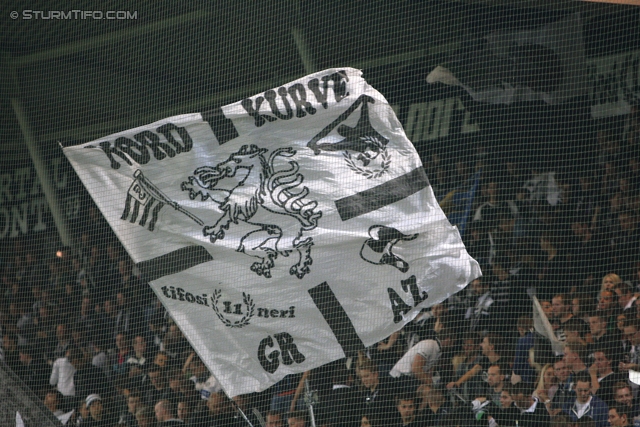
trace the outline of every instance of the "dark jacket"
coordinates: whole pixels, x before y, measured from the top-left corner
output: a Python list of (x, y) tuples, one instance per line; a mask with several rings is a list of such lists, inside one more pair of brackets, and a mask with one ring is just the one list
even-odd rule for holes
[(550, 426), (551, 420), (550, 416), (544, 405), (539, 401), (536, 400), (535, 407), (534, 409), (529, 408), (526, 410), (520, 412), (517, 419), (517, 426), (522, 427), (546, 427)]
[(520, 418), (521, 411), (513, 402), (509, 407), (505, 408), (500, 408), (495, 404), (489, 411), (489, 415), (492, 416), (500, 427), (511, 427), (516, 425), (516, 421)]
[(21, 380), (33, 391), (38, 392), (43, 389), (49, 387), (49, 381), (52, 369), (44, 360), (40, 359), (34, 358), (29, 365), (20, 365), (17, 373)]
[(390, 381), (385, 381), (381, 380), (374, 393), (367, 389), (363, 390), (360, 394), (358, 404), (364, 406), (364, 413), (374, 415), (381, 421), (382, 425), (398, 425), (401, 421), (400, 415), (396, 407), (394, 397), (394, 387)]
[[(591, 418), (595, 421), (597, 427), (609, 427), (608, 416), (608, 407), (601, 399), (596, 396), (592, 396), (589, 409), (585, 413), (583, 416), (587, 416)], [(568, 415), (572, 421), (576, 421), (579, 419), (575, 409), (575, 400), (569, 403), (563, 408), (563, 412)]]
[(320, 402), (317, 406), (317, 416), (322, 424), (329, 424), (335, 427), (359, 427), (364, 409), (365, 403), (359, 398), (357, 390), (353, 387), (349, 387), (345, 386), (331, 390), (327, 395), (324, 402)]
[(78, 369), (74, 375), (74, 381), (76, 396), (77, 400), (83, 400), (90, 394), (99, 394), (103, 399), (111, 397), (115, 394), (115, 389), (104, 374), (103, 370), (91, 364), (86, 363), (86, 364)]

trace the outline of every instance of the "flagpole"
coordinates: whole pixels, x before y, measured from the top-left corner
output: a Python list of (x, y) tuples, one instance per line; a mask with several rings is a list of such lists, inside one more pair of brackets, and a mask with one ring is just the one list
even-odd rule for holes
[(184, 214), (190, 218), (199, 225), (204, 225), (203, 221), (183, 208), (176, 202), (172, 200), (167, 196), (158, 188), (148, 180), (146, 178), (143, 174), (141, 170), (137, 169), (134, 174), (134, 178), (144, 187), (150, 192), (153, 197), (172, 207), (176, 210)]
[(315, 397), (310, 389), (308, 379), (305, 378), (305, 401), (308, 407), (311, 424), (311, 427), (316, 427), (315, 415), (314, 414), (313, 406), (315, 402)]
[[(291, 29), (291, 34), (299, 54), (306, 73), (309, 74), (316, 72), (316, 65), (312, 54), (307, 44), (304, 34), (295, 24)], [(299, 0), (294, 0), (294, 6), (295, 10), (294, 14), (300, 19), (300, 9), (301, 5)]]
[(68, 230), (67, 224), (58, 200), (57, 195), (51, 182), (50, 176), (38, 148), (22, 106), (21, 100), (17, 97), (10, 100), (21, 130), (25, 143), (27, 147), (37, 176), (44, 194), (61, 241), (64, 246), (71, 246), (72, 240)]
[(251, 427), (255, 427), (251, 422), (246, 415), (242, 410), (236, 403), (232, 401), (232, 404), (235, 408), (241, 415), (248, 424)]

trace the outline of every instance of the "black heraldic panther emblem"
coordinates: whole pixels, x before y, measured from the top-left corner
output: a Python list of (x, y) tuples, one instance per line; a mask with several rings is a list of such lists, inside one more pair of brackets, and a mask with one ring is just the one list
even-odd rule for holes
[[(276, 160), (293, 157), (296, 152), (290, 148), (281, 148), (274, 151), (266, 158), (267, 149), (244, 145), (240, 150), (230, 155), (228, 159), (214, 166), (199, 167), (181, 186), (183, 191), (188, 191), (192, 200), (200, 196), (202, 201), (210, 199), (218, 203), (223, 214), (214, 225), (204, 225), (203, 232), (212, 243), (225, 238), (225, 231), (240, 221), (258, 228), (241, 236), (237, 251), (261, 259), (251, 265), (251, 270), (269, 279), (278, 256), (287, 257), (293, 253), (299, 258), (288, 272), (301, 279), (310, 272), (311, 258), (312, 237), (304, 237), (304, 232), (315, 229), (323, 213), (317, 209), (318, 202), (307, 200), (309, 189), (301, 185), (305, 177), (299, 173), (299, 164), (294, 161), (281, 162)], [(283, 163), (278, 169), (274, 163)]]

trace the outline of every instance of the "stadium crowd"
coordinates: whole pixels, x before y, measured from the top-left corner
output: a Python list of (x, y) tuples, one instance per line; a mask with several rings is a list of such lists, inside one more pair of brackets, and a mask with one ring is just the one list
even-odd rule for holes
[[(127, 426), (176, 425), (228, 427), (267, 426), (311, 427), (306, 401), (312, 400), (315, 425), (328, 427), (527, 426), (611, 426), (640, 425), (638, 386), (629, 381), (629, 371), (640, 369), (640, 120), (634, 108), (624, 138), (607, 127), (598, 131), (589, 166), (541, 169), (522, 158), (491, 157), (478, 147), (470, 156), (432, 154), (424, 162), (434, 190), (448, 213), (456, 208), (450, 201), (482, 171), (479, 190), (463, 236), (469, 253), (480, 262), (484, 276), (471, 282), (466, 290), (421, 313), (400, 331), (355, 357), (286, 378), (266, 391), (229, 399), (196, 354), (92, 206), (78, 230), (78, 247), (45, 254), (16, 240), (2, 261), (0, 320), (3, 338), (0, 356), (9, 368), (41, 399), (45, 407), (72, 426)], [(534, 331), (532, 295), (538, 302), (563, 350), (558, 352), (546, 335)], [(312, 397), (305, 392), (305, 383), (315, 392)]]

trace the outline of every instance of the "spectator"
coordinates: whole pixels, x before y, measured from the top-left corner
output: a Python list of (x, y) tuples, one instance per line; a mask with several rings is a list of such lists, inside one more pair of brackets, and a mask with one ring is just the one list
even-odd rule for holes
[(105, 411), (105, 407), (103, 405), (101, 396), (97, 394), (90, 394), (85, 398), (86, 405), (89, 411), (89, 415), (88, 419), (84, 420), (82, 424), (83, 427), (111, 427), (116, 424), (116, 419), (109, 411)]
[(116, 353), (109, 359), (109, 365), (111, 368), (111, 376), (125, 375), (128, 374), (127, 369), (129, 365), (126, 363), (130, 356), (131, 349), (128, 337), (123, 333), (117, 333), (115, 337)]
[[(595, 423), (591, 420), (584, 417), (583, 422), (578, 421), (577, 423), (572, 423), (569, 417), (563, 414), (559, 415), (553, 416), (551, 422), (550, 427), (571, 427), (573, 426), (578, 427), (578, 426), (582, 427), (586, 427), (587, 424), (590, 427), (595, 427)], [(592, 425), (588, 424), (589, 421)]]
[(487, 391), (485, 394), (487, 399), (492, 401), (495, 405), (501, 406), (500, 397), (505, 385), (505, 377), (499, 364), (490, 365), (487, 371)]
[[(473, 367), (477, 364), (480, 357), (480, 336), (474, 333), (469, 333), (464, 336), (462, 346), (462, 351), (452, 358), (451, 362), (454, 375), (457, 377), (461, 377)], [(481, 380), (476, 376), (462, 385), (460, 393), (466, 400), (471, 400), (472, 396), (476, 396), (476, 391), (481, 389)]]
[(360, 396), (360, 401), (365, 407), (367, 413), (372, 414), (385, 424), (397, 423), (399, 416), (395, 407), (393, 387), (389, 382), (379, 376), (378, 367), (372, 361), (360, 353), (356, 369), (362, 388)]
[(521, 410), (515, 425), (523, 427), (534, 427), (548, 425), (550, 422), (550, 416), (543, 404), (540, 403), (538, 399), (534, 398), (532, 394), (533, 390), (528, 386), (522, 383), (519, 383), (511, 386), (511, 394), (516, 406)]
[(173, 363), (181, 353), (191, 350), (188, 342), (176, 324), (172, 320), (167, 331), (167, 332), (163, 338), (164, 350), (169, 358), (168, 362)]
[(145, 369), (147, 361), (147, 347), (146, 340), (143, 335), (139, 334), (134, 337), (133, 344), (133, 353), (129, 354), (129, 356), (126, 361), (129, 366), (128, 371), (129, 377), (133, 377), (138, 375), (142, 375)]
[(95, 312), (93, 302), (90, 296), (86, 295), (82, 297), (79, 316), (76, 318), (75, 323), (80, 326), (84, 327), (88, 331), (93, 331), (95, 327), (97, 321)]
[(552, 298), (553, 318), (549, 319), (554, 329), (556, 337), (561, 341), (566, 341), (566, 335), (564, 330), (564, 326), (567, 321), (574, 317), (570, 310), (569, 300), (565, 294), (557, 294)]
[(515, 356), (513, 368), (513, 372), (518, 376), (526, 383), (531, 384), (535, 381), (536, 374), (536, 370), (529, 362), (529, 351), (534, 348), (533, 319), (529, 316), (522, 316), (518, 319), (517, 328), (519, 336), (516, 346)]
[(76, 411), (74, 422), (75, 420), (75, 425), (80, 426), (78, 425), (83, 425), (84, 422), (90, 418), (90, 413), (88, 407), (87, 409), (86, 401), (87, 400), (84, 399), (80, 400), (77, 406), (77, 413)]
[(595, 396), (592, 396), (591, 379), (587, 373), (581, 373), (575, 377), (575, 386), (576, 396), (575, 401), (569, 403), (563, 408), (563, 412), (569, 416), (574, 422), (586, 416), (594, 420), (597, 427), (608, 427), (608, 407), (602, 400)]
[[(624, 328), (627, 324), (627, 320), (632, 320), (633, 316), (629, 315), (629, 316), (623, 313), (622, 313), (616, 316), (616, 333), (617, 333), (622, 336), (624, 333)], [(625, 351), (628, 351), (628, 344), (626, 340), (623, 340), (622, 343)]]
[(637, 298), (633, 292), (632, 286), (626, 282), (621, 283), (617, 284), (614, 290), (616, 294), (618, 299), (618, 303), (623, 312), (625, 312), (634, 308), (634, 303)]
[(640, 299), (636, 299), (634, 303), (635, 307), (636, 319), (640, 319)]
[[(553, 397), (549, 397), (551, 400), (550, 405), (546, 404), (549, 411), (550, 415), (554, 416), (559, 414), (564, 406), (566, 406), (569, 402), (574, 400), (574, 393), (571, 389), (571, 383), (569, 380), (571, 372), (564, 360), (560, 359), (554, 363), (554, 374), (557, 380), (557, 389)], [(546, 402), (546, 398), (545, 400), (542, 402)]]
[(590, 329), (592, 342), (588, 346), (589, 353), (592, 354), (598, 349), (605, 348), (609, 349), (615, 363), (620, 361), (623, 351), (623, 349), (619, 339), (611, 332), (607, 330), (607, 321), (606, 317), (598, 312), (595, 312), (589, 316), (589, 327)]
[(136, 415), (136, 419), (138, 427), (155, 427), (156, 423), (155, 424), (156, 417), (155, 419), (155, 414), (153, 409), (145, 406), (143, 406), (137, 410)]
[(283, 418), (281, 413), (273, 411), (268, 411), (265, 418), (266, 422), (266, 427), (283, 427)]
[(177, 370), (172, 370), (167, 372), (168, 383), (169, 387), (168, 395), (168, 399), (175, 403), (186, 398), (182, 391), (188, 383), (181, 371)]
[(507, 333), (513, 331), (522, 306), (523, 302), (529, 303), (530, 299), (526, 294), (526, 288), (517, 284), (508, 267), (509, 260), (505, 257), (497, 257), (493, 260), (492, 271), (495, 280), (490, 284), (492, 300), (496, 301), (492, 305), (492, 315), (501, 319), (500, 325), (493, 326), (493, 332), (500, 333)]
[(142, 330), (142, 326), (144, 323), (143, 318), (143, 314), (141, 307), (131, 304), (129, 300), (128, 294), (123, 291), (119, 291), (116, 295), (117, 313), (115, 321), (115, 332), (130, 335), (138, 334)]
[(625, 381), (621, 381), (616, 383), (613, 388), (615, 396), (615, 402), (614, 406), (624, 407), (626, 411), (629, 415), (629, 419), (635, 418), (640, 415), (640, 406), (638, 403), (634, 403), (633, 392), (630, 385)]
[(134, 391), (129, 393), (127, 397), (127, 410), (120, 413), (118, 424), (128, 426), (136, 426), (136, 419), (135, 415), (138, 409), (142, 407), (142, 402), (140, 393), (138, 391)]
[(620, 362), (619, 367), (622, 372), (626, 372), (631, 369), (635, 370), (640, 369), (640, 324), (638, 320), (635, 319), (624, 323), (623, 330), (623, 337), (629, 341), (629, 347), (626, 353), (624, 362)]
[(159, 401), (155, 404), (154, 409), (156, 418), (159, 426), (183, 425), (183, 421), (177, 418), (177, 414), (175, 409), (175, 405), (171, 401), (163, 399)]
[(495, 302), (488, 284), (479, 277), (469, 284), (473, 292), (474, 298), (470, 301), (471, 305), (467, 310), (465, 314), (465, 318), (469, 323), (469, 331), (476, 332), (486, 333), (495, 330), (496, 320), (497, 316), (492, 307)]
[(566, 365), (571, 371), (572, 379), (577, 375), (582, 372), (588, 373), (587, 370), (587, 366), (584, 361), (585, 361), (588, 355), (588, 351), (585, 345), (573, 344), (569, 346), (565, 346), (565, 350), (564, 361)]
[[(154, 354), (160, 351), (164, 351), (164, 346), (163, 339), (167, 328), (163, 312), (156, 312), (151, 315), (149, 322), (148, 321), (149, 333), (151, 338), (149, 343), (152, 349), (150, 353)], [(159, 300), (155, 300), (160, 304)]]
[(541, 370), (534, 394), (545, 406), (549, 412), (550, 415), (554, 415), (550, 409), (552, 409), (551, 405), (556, 393), (558, 389), (557, 380), (555, 373), (554, 365), (550, 364), (546, 364)]
[[(192, 418), (192, 412), (193, 408), (190, 400), (185, 399), (181, 400), (177, 403), (177, 415), (179, 420), (188, 425)], [(267, 420), (267, 427), (269, 426)]]
[(631, 417), (624, 406), (613, 406), (609, 408), (608, 417), (608, 422), (611, 427), (626, 427), (630, 425)]
[(616, 327), (616, 318), (618, 314), (618, 310), (615, 303), (616, 295), (612, 290), (605, 290), (600, 293), (600, 295), (596, 309), (596, 314), (603, 318), (607, 320), (607, 330), (615, 335)]
[(408, 394), (406, 395), (399, 396), (395, 399), (397, 411), (400, 415), (402, 427), (416, 427), (424, 425), (424, 423), (418, 415), (417, 410), (416, 396), (413, 394)]
[(168, 368), (168, 364), (170, 361), (169, 355), (164, 351), (159, 351), (155, 356), (152, 363), (163, 368)]
[(46, 360), (52, 362), (53, 360), (53, 352), (56, 346), (56, 321), (57, 319), (53, 313), (54, 308), (48, 305), (43, 305), (38, 310), (38, 314), (32, 319), (25, 313), (22, 314), (22, 318), (18, 321), (19, 334), (27, 339), (28, 342), (33, 343), (43, 350), (47, 358)]
[[(395, 332), (369, 349), (369, 354), (374, 362), (378, 365), (380, 372), (388, 374), (398, 360), (402, 355), (404, 349), (412, 347), (422, 340), (422, 336), (428, 335), (428, 329), (427, 324), (432, 318), (426, 319), (425, 313), (421, 313), (414, 319), (405, 325), (401, 336), (401, 331)], [(404, 343), (400, 338), (403, 334), (405, 338)]]
[(495, 225), (497, 223), (499, 211), (506, 208), (501, 202), (500, 195), (499, 181), (492, 179), (482, 185), (482, 195), (486, 200), (486, 202), (482, 203), (476, 210), (473, 216), (473, 222), (482, 221), (488, 229), (492, 229)]
[(118, 261), (118, 275), (119, 273), (120, 284), (116, 287), (121, 291), (131, 292), (138, 291), (143, 285), (138, 277), (133, 274), (133, 264), (131, 260), (128, 256), (121, 256)]
[(308, 427), (309, 425), (307, 412), (303, 411), (297, 411), (289, 413), (287, 423), (288, 421), (288, 427)]
[(632, 271), (632, 264), (637, 253), (637, 249), (640, 245), (640, 229), (638, 226), (638, 220), (637, 213), (631, 209), (623, 210), (618, 213), (618, 222), (617, 229), (612, 239), (613, 261), (615, 270), (619, 272), (624, 272), (626, 277), (627, 272)]
[(345, 367), (346, 360), (342, 360), (332, 364), (332, 389), (326, 397), (325, 401), (321, 403), (318, 416), (322, 424), (327, 424), (337, 427), (358, 427), (361, 420), (361, 415), (364, 411), (364, 404), (358, 397), (358, 393), (354, 386), (354, 376), (350, 370)]
[(27, 344), (19, 346), (19, 358), (21, 365), (17, 373), (21, 380), (33, 391), (39, 391), (47, 387), (48, 387), (51, 373), (51, 369), (42, 358), (37, 357), (37, 351), (30, 345)]
[(588, 324), (588, 320), (591, 313), (595, 312), (596, 306), (595, 302), (593, 299), (592, 295), (582, 295), (572, 298), (572, 313), (576, 319), (580, 320), (586, 324)]
[(96, 306), (96, 311), (98, 314), (98, 318), (97, 323), (110, 342), (116, 338), (116, 330), (117, 312), (114, 297), (108, 295), (108, 297), (103, 301), (101, 306), (99, 305)]
[(147, 373), (151, 386), (146, 393), (144, 397), (145, 404), (153, 408), (159, 400), (168, 399), (170, 395), (170, 390), (164, 368), (154, 364), (152, 364), (148, 369)]
[(55, 332), (57, 343), (53, 352), (51, 362), (59, 358), (64, 358), (66, 353), (71, 343), (71, 339), (68, 326), (66, 323), (59, 323), (56, 327)]
[[(433, 382), (433, 370), (437, 363), (444, 349), (449, 348), (454, 344), (453, 335), (446, 331), (442, 331), (436, 340), (424, 340), (418, 343), (409, 350), (396, 364), (390, 372), (390, 375), (395, 378), (406, 377), (411, 377), (416, 380), (421, 384), (431, 385)], [(419, 384), (415, 384), (414, 392)]]
[(69, 360), (70, 348), (65, 355), (55, 360), (52, 370), (49, 382), (51, 386), (53, 386), (64, 396), (68, 398), (75, 396), (75, 386), (73, 380), (76, 370)]
[(79, 324), (74, 324), (71, 329), (71, 345), (81, 349), (87, 358), (88, 357), (92, 356), (92, 345), (87, 341), (86, 336), (86, 331), (83, 325)]
[[(538, 284), (536, 288), (539, 293), (544, 296), (553, 295), (562, 295), (566, 292), (568, 292), (570, 287), (565, 276), (568, 274), (569, 267), (566, 253), (561, 248), (556, 231), (545, 230), (539, 239), (540, 243), (539, 247), (542, 257), (538, 265), (537, 274)], [(565, 299), (564, 304), (569, 305), (572, 301)]]
[(206, 403), (207, 413), (202, 415), (200, 420), (203, 425), (212, 425), (218, 427), (234, 427), (235, 422), (230, 401), (226, 395), (222, 392), (215, 392), (211, 394)]
[(614, 291), (618, 284), (622, 283), (620, 276), (614, 273), (608, 273), (603, 277), (600, 292), (601, 293), (605, 291)]
[(194, 383), (195, 390), (199, 392), (202, 399), (204, 400), (208, 400), (211, 393), (218, 392), (222, 390), (222, 389), (217, 380), (214, 376), (210, 374), (207, 368), (201, 360), (195, 353), (191, 353), (186, 360), (182, 370), (183, 373), (191, 375), (188, 379)]
[(591, 367), (590, 372), (595, 371), (597, 374), (597, 380), (593, 382), (593, 374), (592, 377), (592, 390), (596, 396), (605, 402), (607, 406), (611, 406), (615, 404), (615, 393), (613, 389), (614, 385), (619, 382), (625, 380), (625, 375), (613, 372), (613, 362), (610, 357), (609, 349), (603, 348), (595, 352), (595, 368)]
[(552, 304), (550, 300), (542, 299), (540, 299), (540, 304), (542, 309), (546, 316), (549, 320), (553, 318), (553, 308)]
[(54, 416), (58, 417), (62, 416), (65, 412), (61, 408), (63, 397), (60, 392), (54, 389), (49, 389), (51, 390), (46, 391), (43, 402), (45, 407), (51, 411), (54, 415)]
[(517, 425), (515, 421), (519, 419), (521, 411), (516, 405), (514, 400), (512, 398), (512, 385), (507, 384), (503, 389), (500, 395), (500, 404), (499, 409), (491, 411), (490, 415), (496, 422), (500, 426), (510, 426)]
[(77, 397), (87, 396), (91, 394), (98, 394), (107, 398), (111, 397), (115, 394), (115, 390), (101, 369), (87, 362), (82, 351), (76, 348), (70, 348), (68, 358), (76, 371), (73, 379)]
[(586, 335), (588, 328), (586, 323), (580, 319), (573, 317), (566, 321), (563, 327), (566, 338), (566, 344), (576, 344), (587, 345), (587, 339)]
[(475, 366), (461, 377), (456, 380), (447, 384), (447, 389), (459, 387), (481, 372), (486, 372), (491, 365), (500, 362), (502, 358), (502, 351), (503, 341), (502, 337), (496, 334), (487, 334), (483, 339), (481, 343), (482, 355), (483, 355)]
[(129, 355), (129, 358), (127, 359), (127, 363), (132, 363), (142, 369), (147, 361), (147, 341), (143, 335), (139, 334), (133, 338), (133, 353)]
[(91, 361), (92, 365), (102, 369), (106, 376), (110, 374), (109, 359), (105, 350), (104, 339), (101, 335), (97, 334), (94, 338), (91, 345), (92, 349)]
[(423, 401), (419, 408), (420, 410), (418, 415), (423, 421), (423, 425), (430, 427), (434, 427), (439, 426), (446, 415), (451, 409), (448, 401), (446, 400), (441, 386), (430, 387), (422, 385), (419, 389), (423, 396)]

